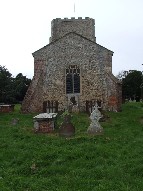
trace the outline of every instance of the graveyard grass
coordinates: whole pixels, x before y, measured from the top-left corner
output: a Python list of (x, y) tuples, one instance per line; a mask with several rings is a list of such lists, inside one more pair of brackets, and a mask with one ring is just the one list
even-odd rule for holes
[[(0, 113), (0, 190), (3, 191), (90, 191), (143, 191), (143, 103), (127, 103), (122, 105), (122, 112), (117, 113), (107, 112), (107, 114), (110, 118), (105, 122), (100, 123), (104, 129), (104, 135), (98, 136), (88, 136), (86, 132), (90, 122), (87, 114), (83, 113), (73, 115), (72, 120), (76, 128), (76, 133), (75, 137), (66, 139), (59, 137), (57, 133), (48, 135), (46, 134), (37, 134), (33, 132), (33, 121), (32, 117), (36, 114), (21, 114), (19, 111), (19, 107), (17, 104), (13, 113), (5, 114)], [(10, 124), (13, 118), (19, 118), (19, 123), (15, 125)], [(58, 126), (61, 121), (60, 117), (58, 117)]]

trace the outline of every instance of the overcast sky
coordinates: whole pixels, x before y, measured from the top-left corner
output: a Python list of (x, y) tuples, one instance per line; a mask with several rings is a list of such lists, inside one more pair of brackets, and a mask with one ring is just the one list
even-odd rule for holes
[[(51, 20), (56, 18), (73, 17), (89, 17), (95, 19), (95, 34), (97, 43), (113, 51), (114, 52), (113, 59), (113, 74), (116, 75), (119, 71), (126, 70), (143, 70), (143, 0), (0, 0), (0, 65), (5, 66), (14, 76), (21, 72), (29, 78), (33, 78), (34, 62), (32, 52), (36, 51), (49, 43), (49, 38), (51, 35)], [(74, 2), (75, 4), (75, 13), (74, 10)]]

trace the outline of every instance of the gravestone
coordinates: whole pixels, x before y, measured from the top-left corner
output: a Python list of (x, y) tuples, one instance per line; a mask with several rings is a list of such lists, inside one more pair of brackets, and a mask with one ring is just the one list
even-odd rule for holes
[(90, 116), (91, 123), (89, 127), (88, 128), (87, 133), (93, 135), (102, 135), (103, 133), (103, 128), (100, 124), (99, 121), (101, 117), (102, 119), (102, 114), (101, 113), (98, 109), (98, 106), (96, 102), (96, 106), (95, 104), (94, 109)]
[(64, 116), (64, 120), (59, 129), (59, 136), (69, 138), (67, 137), (71, 137), (75, 135), (75, 128), (73, 124), (71, 122), (71, 116), (72, 115), (68, 114)]
[(17, 125), (19, 123), (19, 119), (17, 118), (13, 118), (11, 122), (12, 125)]

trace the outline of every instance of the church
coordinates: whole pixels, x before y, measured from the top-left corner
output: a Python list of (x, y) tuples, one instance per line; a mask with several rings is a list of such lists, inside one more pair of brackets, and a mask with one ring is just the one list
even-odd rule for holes
[(48, 44), (33, 53), (34, 61), (34, 75), (31, 83), (23, 101), (22, 106), (22, 112), (54, 112), (63, 111), (75, 105), (79, 108), (80, 111), (85, 111), (94, 105), (89, 105), (87, 104), (97, 102), (103, 110), (116, 111), (120, 111), (122, 100), (122, 91), (121, 84), (112, 73), (112, 61), (113, 51), (110, 50), (96, 43), (95, 30), (95, 20), (88, 17), (83, 18), (79, 17), (76, 19), (73, 17), (69, 19), (67, 18), (57, 18), (51, 21), (51, 36)]

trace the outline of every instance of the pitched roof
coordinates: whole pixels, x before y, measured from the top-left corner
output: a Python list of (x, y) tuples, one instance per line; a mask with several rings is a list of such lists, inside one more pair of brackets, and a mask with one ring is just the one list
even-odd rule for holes
[(56, 40), (51, 42), (43, 47), (32, 53), (33, 56), (36, 52), (37, 52), (51, 45), (52, 44), (54, 44), (65, 37), (71, 35), (69, 34), (73, 34), (82, 38), (90, 42), (99, 46), (104, 49), (105, 49), (113, 54), (114, 52), (108, 49), (103, 46), (102, 46), (91, 40), (75, 32), (70, 32), (64, 35), (65, 36), (58, 38), (60, 39), (56, 39)]

